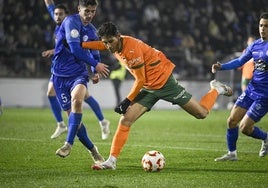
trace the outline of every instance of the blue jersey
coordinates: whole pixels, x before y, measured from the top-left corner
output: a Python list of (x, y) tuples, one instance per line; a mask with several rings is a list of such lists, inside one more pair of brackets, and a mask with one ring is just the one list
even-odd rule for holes
[[(49, 4), (47, 7), (47, 9), (53, 21), (54, 21), (54, 11), (56, 6), (54, 5), (56, 4)], [(54, 39), (56, 37), (56, 33), (57, 33), (60, 27), (60, 25), (56, 25), (54, 31)], [(51, 71), (52, 73), (53, 62), (51, 64)], [(51, 81), (51, 78), (50, 79)]]
[(84, 26), (81, 21), (79, 14), (75, 14), (65, 18), (56, 34), (56, 42), (53, 59), (52, 58), (53, 64), (52, 73), (57, 76), (64, 77), (71, 77), (83, 74), (83, 75), (87, 75), (88, 73), (86, 64), (91, 65), (89, 66), (95, 67), (100, 60), (100, 56), (99, 51), (93, 50), (89, 50), (81, 48), (81, 42), (89, 41), (98, 40), (97, 31), (95, 27), (91, 24)]
[(240, 67), (242, 65), (252, 58), (253, 58), (254, 62), (254, 68), (253, 77), (247, 88), (245, 92), (248, 96), (254, 100), (261, 99), (263, 99), (268, 100), (268, 41), (264, 41), (261, 39), (257, 39), (259, 40), (255, 40), (252, 44), (248, 46), (245, 52), (238, 58), (230, 61), (224, 64), (222, 64), (222, 69), (220, 70), (228, 70)]

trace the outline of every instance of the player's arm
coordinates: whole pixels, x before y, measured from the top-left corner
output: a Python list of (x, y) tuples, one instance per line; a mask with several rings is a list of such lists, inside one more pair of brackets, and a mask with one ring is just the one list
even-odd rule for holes
[(138, 68), (134, 67), (132, 69), (132, 75), (134, 76), (135, 80), (131, 89), (128, 95), (127, 94), (127, 98), (131, 101), (133, 101), (140, 91), (144, 85), (145, 81), (145, 64), (143, 63), (137, 66), (139, 66)]
[(42, 57), (51, 57), (54, 53), (54, 49), (49, 49), (51, 50), (46, 50), (42, 52)]
[(240, 57), (232, 60), (226, 63), (222, 64), (218, 62), (217, 63), (212, 65), (212, 73), (216, 73), (219, 70), (230, 70), (235, 69), (242, 66), (243, 65), (249, 60), (253, 57), (252, 56), (250, 52), (246, 52), (248, 53), (243, 53)]
[(81, 47), (79, 42), (72, 42), (68, 43), (71, 52), (78, 60), (86, 62), (87, 64), (91, 66), (96, 67), (96, 66), (98, 63), (99, 62), (95, 60), (95, 59), (91, 53), (85, 53), (83, 49)]
[(82, 42), (82, 48), (97, 50), (107, 50), (107, 49), (103, 43), (102, 41), (90, 41), (86, 42)]
[(44, 0), (45, 3), (47, 7), (48, 7), (48, 6), (53, 4), (54, 6), (54, 1), (52, 0)]
[(120, 114), (125, 114), (129, 106), (134, 99), (138, 94), (144, 85), (145, 79), (145, 71), (144, 64), (142, 64), (138, 67), (133, 67), (133, 71), (131, 71), (135, 79), (134, 83), (127, 97), (122, 101), (115, 107), (114, 111)]
[(50, 15), (53, 20), (54, 20), (54, 13), (55, 5), (53, 0), (44, 0), (45, 4)]

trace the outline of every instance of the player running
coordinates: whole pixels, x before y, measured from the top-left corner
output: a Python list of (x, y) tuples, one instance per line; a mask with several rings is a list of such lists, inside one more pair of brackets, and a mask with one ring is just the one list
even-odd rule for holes
[[(252, 58), (253, 58), (254, 62), (254, 69), (253, 76), (246, 89), (238, 98), (234, 106), (231, 111), (229, 118), (227, 120), (227, 127), (228, 125), (226, 136), (227, 139), (228, 153), (220, 157), (215, 159), (215, 161), (233, 161), (237, 160), (237, 150), (236, 146), (238, 138), (239, 127), (241, 132), (246, 135), (253, 138), (257, 139), (262, 140), (262, 145), (258, 155), (263, 158), (268, 152), (268, 133), (262, 130), (258, 127), (254, 125), (261, 120), (261, 118), (265, 116), (268, 110), (268, 12), (265, 12), (260, 16), (259, 27), (260, 38), (254, 41), (239, 58), (234, 59), (224, 64), (217, 63), (212, 65), (212, 72), (215, 73), (219, 70), (229, 70), (238, 68), (244, 64)], [(238, 126), (239, 121), (240, 124), (238, 129)]]
[(90, 48), (102, 50), (108, 49), (129, 71), (134, 76), (135, 81), (131, 90), (126, 98), (115, 108), (115, 112), (122, 114), (115, 134), (112, 142), (109, 159), (102, 163), (93, 165), (92, 168), (97, 170), (108, 169), (115, 169), (117, 159), (121, 151), (127, 140), (130, 130), (131, 125), (145, 113), (151, 109), (157, 101), (161, 99), (169, 102), (175, 105), (181, 106), (184, 110), (198, 119), (204, 119), (206, 117), (213, 106), (219, 94), (230, 96), (232, 95), (232, 90), (227, 86), (215, 80), (211, 81), (211, 89), (208, 93), (204, 95), (200, 102), (197, 102), (177, 81), (172, 74), (175, 66), (162, 52), (133, 37), (120, 34), (116, 26), (113, 23), (109, 22), (101, 25), (98, 31), (98, 34), (102, 41), (85, 42), (81, 45), (85, 48)]
[[(54, 139), (61, 135), (62, 133), (67, 132), (67, 127), (64, 122), (62, 116), (62, 110), (59, 103), (57, 98), (52, 80), (52, 74), (48, 85), (47, 95), (50, 103), (50, 104), (52, 111), (57, 122), (57, 127), (53, 134), (51, 136), (52, 139)], [(99, 104), (95, 99), (93, 96), (89, 95), (89, 93), (87, 90), (84, 100), (90, 107), (93, 111), (98, 119), (101, 130), (101, 137), (104, 141), (105, 140), (109, 137), (110, 131), (110, 121), (109, 121), (105, 119)], [(68, 13), (67, 8), (63, 5), (61, 4), (55, 5), (53, 0), (44, 0), (45, 3), (48, 11), (52, 19), (55, 21), (56, 25), (54, 33), (55, 37), (59, 29), (62, 22), (67, 15)], [(42, 52), (42, 56), (45, 57), (49, 57), (53, 56), (54, 52), (54, 49), (50, 49)]]

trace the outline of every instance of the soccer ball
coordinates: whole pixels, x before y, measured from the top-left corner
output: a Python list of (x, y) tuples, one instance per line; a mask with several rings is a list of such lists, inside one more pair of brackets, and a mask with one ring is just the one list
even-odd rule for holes
[(147, 172), (155, 172), (159, 171), (163, 169), (165, 165), (165, 158), (161, 152), (154, 150), (153, 150), (145, 153), (143, 157), (141, 162), (142, 164), (143, 169)]

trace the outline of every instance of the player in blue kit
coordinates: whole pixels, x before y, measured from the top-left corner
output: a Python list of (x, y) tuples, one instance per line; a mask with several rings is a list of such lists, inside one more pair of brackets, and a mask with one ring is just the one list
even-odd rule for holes
[(259, 33), (261, 38), (255, 40), (252, 44), (248, 46), (245, 52), (240, 57), (230, 61), (224, 64), (217, 63), (212, 65), (212, 71), (214, 74), (218, 70), (228, 70), (235, 69), (243, 65), (249, 60), (253, 57), (254, 63), (254, 67), (253, 78), (249, 83), (247, 89), (239, 96), (232, 109), (229, 117), (227, 121), (228, 127), (226, 137), (227, 139), (228, 153), (220, 157), (215, 159), (215, 161), (234, 161), (238, 159), (237, 156), (236, 145), (238, 137), (238, 123), (240, 122), (239, 127), (242, 133), (253, 138), (262, 140), (262, 145), (258, 155), (263, 158), (268, 152), (268, 133), (263, 131), (259, 127), (255, 126), (255, 123), (260, 121), (266, 114), (268, 110), (268, 12), (266, 12), (261, 14), (259, 24)]
[[(53, 114), (57, 122), (57, 127), (53, 134), (51, 136), (52, 139), (54, 139), (61, 135), (63, 133), (67, 131), (67, 127), (64, 122), (62, 116), (62, 110), (56, 96), (52, 80), (52, 75), (51, 77), (48, 86), (47, 94)], [(87, 92), (84, 101), (89, 105), (97, 117), (98, 118), (101, 130), (101, 135), (103, 140), (107, 139), (110, 133), (110, 128), (109, 130), (110, 122), (104, 118), (102, 111), (99, 104), (98, 103), (94, 98), (93, 96), (90, 96), (88, 90)], [(63, 20), (67, 15), (68, 13), (67, 8), (63, 5), (61, 4), (55, 5), (53, 0), (44, 0), (45, 3), (48, 11), (52, 19), (55, 21), (56, 25), (54, 33), (55, 36)], [(50, 49), (52, 50), (47, 50), (42, 52), (42, 56), (45, 57), (51, 57), (54, 53), (54, 49)]]
[(68, 123), (68, 131), (65, 143), (62, 147), (57, 150), (56, 154), (62, 157), (68, 156), (74, 143), (75, 136), (77, 135), (80, 141), (90, 152), (95, 162), (101, 162), (104, 160), (89, 138), (85, 127), (82, 122), (82, 103), (87, 91), (87, 84), (89, 79), (87, 66), (91, 66), (94, 72), (93, 82), (97, 83), (99, 80), (99, 76), (107, 77), (109, 73), (108, 66), (100, 62), (100, 56), (99, 51), (87, 50), (81, 48), (80, 44), (84, 41), (90, 41), (97, 40), (96, 28), (91, 23), (96, 11), (98, 5), (96, 0), (79, 0), (78, 9), (78, 14), (67, 16), (62, 23), (56, 35), (56, 43), (54, 53), (52, 60), (53, 64), (52, 68), (53, 80), (55, 91), (63, 110), (67, 112), (69, 116)]

